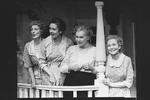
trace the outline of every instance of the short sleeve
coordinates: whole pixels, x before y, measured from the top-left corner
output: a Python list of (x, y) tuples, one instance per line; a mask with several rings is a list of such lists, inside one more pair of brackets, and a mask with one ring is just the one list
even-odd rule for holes
[(132, 63), (130, 58), (128, 58), (127, 61), (126, 76), (126, 80), (122, 82), (129, 88), (132, 86), (133, 80), (133, 74), (134, 76), (133, 71)]
[(27, 43), (24, 47), (23, 57), (24, 65), (25, 68), (28, 68), (32, 66), (31, 59), (28, 51), (29, 45), (29, 43)]

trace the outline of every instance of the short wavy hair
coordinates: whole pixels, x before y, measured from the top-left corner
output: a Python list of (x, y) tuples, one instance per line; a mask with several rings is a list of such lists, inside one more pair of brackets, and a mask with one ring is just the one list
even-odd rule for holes
[(116, 39), (119, 46), (122, 46), (123, 44), (123, 39), (117, 35), (110, 35), (106, 38), (106, 42), (107, 42), (111, 39)]
[(82, 24), (84, 23), (75, 25), (72, 31), (73, 35), (75, 35), (77, 31), (85, 31), (87, 35), (91, 38), (92, 34), (93, 36), (93, 31), (91, 27), (92, 26), (90, 26), (86, 24)]
[(30, 23), (29, 28), (30, 31), (32, 29), (30, 28), (34, 25), (40, 26), (39, 27), (41, 31), (42, 29), (42, 33), (43, 33), (46, 27), (45, 23), (43, 21), (39, 20), (34, 20)]
[(55, 17), (51, 19), (49, 23), (50, 26), (51, 23), (55, 23), (60, 31), (62, 31), (61, 35), (62, 34), (64, 33), (66, 29), (66, 25), (64, 21), (65, 20), (60, 19), (62, 18)]

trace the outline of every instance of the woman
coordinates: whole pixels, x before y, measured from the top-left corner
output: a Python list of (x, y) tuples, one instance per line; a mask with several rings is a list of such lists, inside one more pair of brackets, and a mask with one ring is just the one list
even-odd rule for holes
[[(66, 86), (77, 86), (90, 85), (94, 85), (94, 80), (96, 77), (96, 75), (95, 75), (97, 72), (94, 67), (95, 61), (96, 51), (96, 47), (92, 46), (89, 42), (90, 38), (91, 37), (93, 33), (91, 29), (88, 25), (82, 24), (80, 24), (75, 26), (73, 32), (75, 36), (75, 39), (77, 43), (77, 45), (72, 46), (68, 49), (67, 54), (63, 61), (61, 65), (60, 71), (63, 73), (67, 73), (66, 78), (64, 84)], [(77, 97), (87, 97), (87, 92), (78, 92)], [(70, 92), (65, 93), (64, 91), (64, 97), (72, 97), (72, 93), (70, 94), (69, 94)]]
[(106, 69), (106, 80), (105, 78), (102, 82), (110, 87), (109, 92), (109, 96), (112, 97), (130, 97), (130, 92), (129, 88), (132, 86), (133, 78), (133, 70), (132, 65), (131, 58), (127, 56), (121, 52), (121, 48), (123, 44), (123, 39), (116, 35), (109, 35), (107, 38), (107, 46), (108, 52), (109, 54), (107, 58)]
[[(44, 40), (44, 45), (42, 46), (42, 50), (40, 58), (40, 64), (42, 68), (43, 69), (48, 68), (49, 72), (50, 70), (54, 76), (55, 80), (55, 84), (53, 85), (59, 86), (63, 85), (64, 80), (65, 76), (64, 75), (60, 73), (59, 68), (60, 65), (66, 54), (67, 49), (72, 45), (73, 45), (73, 44), (72, 40), (63, 35), (63, 33), (64, 33), (66, 29), (66, 25), (64, 21), (62, 19), (58, 18), (57, 19), (56, 17), (52, 19), (49, 24), (49, 28), (50, 36), (48, 37)], [(46, 85), (50, 85), (49, 79), (50, 78), (45, 76), (44, 81), (43, 79), (43, 84)]]
[[(23, 59), (24, 63), (24, 67), (28, 69), (29, 74), (31, 78), (32, 83), (31, 84), (31, 85), (34, 89), (36, 84), (37, 85), (42, 84), (42, 71), (39, 65), (39, 57), (41, 50), (41, 46), (43, 42), (43, 37), (42, 39), (44, 28), (45, 30), (45, 25), (42, 21), (38, 20), (33, 20), (35, 21), (32, 21), (29, 27), (29, 29), (31, 33), (33, 40), (29, 42), (26, 43), (24, 48)], [(49, 75), (51, 75), (52, 76), (50, 72), (49, 71)]]

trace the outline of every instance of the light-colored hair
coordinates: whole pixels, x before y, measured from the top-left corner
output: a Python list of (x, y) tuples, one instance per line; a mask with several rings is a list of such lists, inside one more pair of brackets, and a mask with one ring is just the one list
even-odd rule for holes
[(92, 26), (90, 26), (86, 24), (78, 24), (74, 26), (73, 31), (73, 35), (75, 35), (77, 31), (85, 31), (87, 35), (91, 38), (92, 34), (93, 36), (93, 31), (91, 27)]
[(122, 46), (123, 44), (123, 39), (117, 35), (109, 35), (106, 40), (107, 43), (108, 41), (108, 40), (112, 39), (116, 39), (119, 46)]
[(34, 20), (30, 23), (29, 27), (29, 31), (33, 25), (37, 25), (40, 29), (41, 31), (42, 29), (42, 32), (45, 30), (46, 26), (43, 21), (39, 20)]

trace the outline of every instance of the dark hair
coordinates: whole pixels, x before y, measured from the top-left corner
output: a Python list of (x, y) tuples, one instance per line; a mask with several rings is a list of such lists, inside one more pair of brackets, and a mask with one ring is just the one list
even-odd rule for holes
[(66, 29), (66, 25), (64, 21), (60, 18), (55, 17), (51, 19), (49, 23), (50, 26), (51, 23), (55, 23), (60, 31), (62, 31), (62, 35), (64, 33)]
[(91, 27), (92, 26), (90, 26), (86, 24), (81, 23), (83, 24), (78, 24), (74, 26), (73, 31), (73, 35), (75, 35), (77, 31), (86, 31), (86, 33), (90, 38), (93, 34), (93, 31)]
[(44, 22), (40, 20), (34, 20), (30, 23), (29, 27), (29, 31), (33, 25), (35, 25), (39, 26), (40, 30), (42, 30), (42, 35), (41, 36), (42, 38), (44, 34), (43, 34), (46, 28), (46, 26)]

